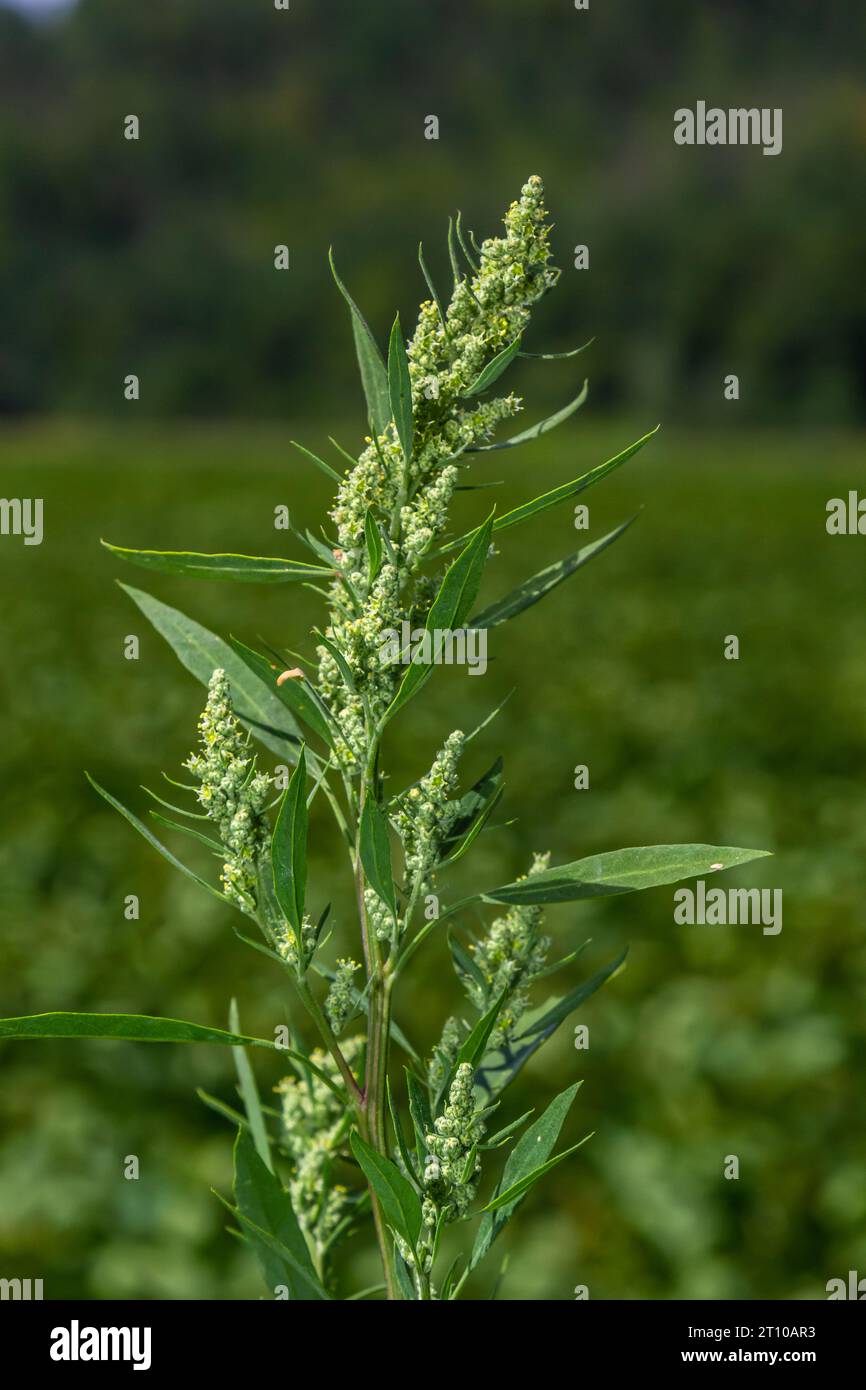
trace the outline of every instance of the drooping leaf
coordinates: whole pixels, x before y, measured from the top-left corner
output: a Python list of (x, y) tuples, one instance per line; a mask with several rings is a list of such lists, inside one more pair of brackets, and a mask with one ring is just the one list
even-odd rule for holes
[[(520, 1139), (508, 1157), (494, 1195), (504, 1193), (549, 1158), (581, 1083), (577, 1082), (558, 1095)], [(476, 1238), (469, 1266), (473, 1270), (485, 1255), (511, 1215), (518, 1201), (517, 1196), (512, 1207), (502, 1208), (497, 1213), (488, 1212), (483, 1216)]]
[(470, 619), (469, 626), (476, 629), (487, 629), (508, 621), (536, 603), (593, 558), (615, 542), (628, 528), (636, 518), (637, 514), (600, 539), (585, 546), (564, 559), (542, 570), (511, 591), (501, 599)]
[(280, 673), (269, 659), (230, 635), (229, 642), (233, 650), (253, 674), (259, 679), (269, 692), (274, 694), (298, 719), (303, 720), (312, 731), (316, 733), (330, 749), (333, 745), (334, 733), (327, 710), (316, 689), (304, 677), (290, 678), (278, 686), (277, 678)]
[(273, 1049), (276, 1045), (271, 1041), (235, 1034), (185, 1021), (158, 1017), (123, 1014), (90, 1014), (71, 1012), (54, 1012), (15, 1018), (0, 1019), (0, 1039), (95, 1038), (143, 1042), (176, 1043), (211, 1043), (225, 1045), (250, 1045)]
[(377, 1197), (387, 1224), (414, 1248), (417, 1242), (421, 1227), (422, 1215), (420, 1199), (412, 1184), (405, 1178), (395, 1164), (372, 1148), (358, 1133), (353, 1131), (350, 1140), (350, 1146), (355, 1157)]
[(518, 337), (503, 349), (487, 364), (473, 383), (462, 395), (468, 397), (484, 393), (501, 376), (519, 352), (521, 339)]
[(374, 796), (368, 794), (365, 798), (360, 821), (360, 851), (363, 868), (369, 883), (382, 901), (389, 907), (393, 917), (397, 916), (397, 909), (391, 862), (390, 842), (387, 819)]
[(520, 1031), (516, 1037), (485, 1054), (475, 1077), (476, 1086), (491, 1100), (497, 1097), (510, 1083), (526, 1063), (557, 1029), (561, 1023), (619, 971), (627, 957), (627, 947), (610, 962), (560, 1000), (549, 1001), (540, 1008), (529, 1011), (522, 1020)]
[(568, 419), (585, 404), (588, 394), (588, 382), (584, 381), (581, 391), (572, 401), (558, 411), (506, 440), (485, 445), (469, 446), (466, 452), (489, 452), (516, 447), (540, 437)]
[(333, 251), (329, 249), (329, 263), (335, 281), (351, 312), (353, 333), (358, 363), (372, 431), (376, 437), (384, 433), (391, 417), (387, 374), (384, 361), (370, 329), (362, 313), (339, 276), (334, 262)]
[(517, 904), (560, 902), (639, 891), (742, 865), (768, 855), (768, 851), (697, 844), (693, 845), (663, 845), (629, 848), (593, 856), (571, 863), (550, 868), (516, 883), (509, 884), (482, 894), (484, 901)]
[(260, 1262), (265, 1280), (272, 1296), (278, 1286), (285, 1284), (294, 1300), (324, 1300), (328, 1297), (318, 1278), (307, 1245), (293, 1209), (290, 1195), (283, 1187), (278, 1177), (265, 1166), (248, 1132), (239, 1128), (234, 1151), (234, 1180), (235, 1214), (246, 1233)]
[(173, 866), (188, 878), (225, 903), (231, 902), (226, 895), (191, 870), (154, 836), (149, 828), (96, 781), (89, 773), (85, 772), (87, 779), (96, 792), (131, 824), (145, 840)]
[[(269, 1171), (273, 1173), (273, 1164), (270, 1151), (270, 1143), (254, 1073), (245, 1048), (233, 1045), (232, 1051), (238, 1078), (239, 1088), (244, 1105), (250, 1133), (258, 1155)], [(230, 1002), (229, 1015), (229, 1028), (232, 1033), (239, 1035), (241, 1031), (238, 1009), (236, 999), (232, 998)]]
[(296, 766), (283, 797), (272, 839), (271, 854), (275, 895), (280, 906), (294, 929), (297, 941), (301, 940), (306, 888), (307, 862), (308, 811), (306, 801), (306, 776), (305, 753), (302, 749)]
[(193, 577), (248, 583), (282, 583), (329, 576), (334, 572), (318, 565), (283, 558), (246, 556), (233, 554), (210, 554), (133, 549), (117, 546), (102, 539), (101, 544), (113, 554), (145, 569)]
[(295, 761), (301, 742), (301, 730), (290, 712), (273, 691), (268, 691), (227, 643), (181, 612), (143, 592), (124, 584), (119, 584), (175, 652), (182, 664), (206, 687), (215, 669), (223, 668), (230, 682), (235, 710), (239, 718), (265, 746), (289, 761)]
[(388, 382), (390, 410), (407, 465), (412, 458), (414, 437), (414, 421), (411, 384), (407, 355), (398, 314), (394, 321), (389, 340), (388, 363)]
[[(467, 544), (445, 574), (436, 598), (429, 611), (425, 627), (430, 632), (434, 658), (440, 644), (435, 634), (458, 630), (465, 623), (477, 596), (489, 548), (493, 518), (493, 513), (470, 538)], [(420, 688), (429, 678), (433, 669), (432, 664), (423, 665), (412, 663), (408, 667), (395, 696), (386, 714), (386, 719), (390, 719)]]

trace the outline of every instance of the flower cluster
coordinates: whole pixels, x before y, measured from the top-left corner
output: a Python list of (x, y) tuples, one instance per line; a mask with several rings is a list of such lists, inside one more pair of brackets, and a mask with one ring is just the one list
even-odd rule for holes
[(337, 961), (335, 975), (326, 998), (325, 1009), (334, 1034), (339, 1035), (343, 1030), (348, 1020), (355, 1012), (357, 992), (353, 984), (353, 976), (361, 968), (358, 963), (347, 957)]
[[(509, 992), (489, 1041), (494, 1048), (509, 1040), (527, 1006), (530, 984), (545, 968), (551, 941), (549, 937), (540, 935), (545, 913), (541, 907), (532, 904), (515, 906), (504, 916), (494, 920), (486, 937), (471, 946), (475, 963), (483, 978), (483, 982), (468, 975), (465, 982), (470, 997), (481, 1013), (486, 1012), (505, 989)], [(550, 854), (535, 854), (527, 878), (548, 868)]]
[(434, 1121), (433, 1132), (424, 1136), (428, 1151), (423, 1175), (424, 1197), (422, 1205), (424, 1225), (430, 1230), (435, 1227), (440, 1215), (448, 1222), (457, 1219), (465, 1213), (475, 1194), (481, 1166), (476, 1149), (484, 1134), (484, 1126), (475, 1109), (473, 1068), (465, 1062), (457, 1068), (442, 1115)]
[(265, 813), (271, 782), (269, 775), (255, 771), (255, 758), (248, 753), (249, 738), (244, 734), (232, 708), (230, 685), (224, 669), (215, 669), (209, 682), (207, 703), (198, 724), (201, 752), (191, 754), (184, 765), (199, 780), (198, 799), (210, 818), (217, 824), (225, 855), (221, 878), (225, 894), (247, 912), (256, 909), (258, 868), (268, 850), (270, 835)]
[[(338, 530), (335, 560), (341, 575), (332, 588), (333, 608), (326, 637), (338, 646), (350, 668), (353, 689), (348, 688), (328, 648), (319, 647), (319, 689), (334, 711), (342, 734), (335, 751), (345, 769), (355, 769), (363, 757), (369, 719), (378, 719), (392, 699), (402, 672), (378, 660), (381, 631), (397, 627), (417, 607), (415, 570), (446, 525), (449, 505), (459, 476), (457, 463), (467, 449), (487, 441), (497, 425), (519, 412), (522, 402), (512, 394), (480, 401), (472, 392), (486, 364), (523, 334), (534, 303), (555, 281), (558, 273), (549, 266), (548, 227), (541, 180), (534, 175), (505, 215), (505, 235), (483, 242), (472, 274), (458, 281), (444, 317), (432, 299), (421, 305), (416, 332), (407, 347), (415, 435), (409, 467), (392, 422), (368, 445), (340, 485), (331, 516)], [(389, 539), (389, 563), (373, 577), (363, 541), (368, 513), (381, 524)]]
[(437, 754), (429, 771), (415, 787), (398, 799), (398, 808), (394, 819), (403, 846), (407, 883), (422, 885), (437, 862), (441, 847), (452, 827), (457, 814), (457, 804), (452, 798), (457, 782), (457, 768), (466, 742), (464, 734), (458, 730), (449, 735), (443, 747)]
[[(345, 1188), (330, 1181), (335, 1161), (345, 1146), (349, 1120), (346, 1110), (339, 1097), (311, 1072), (302, 1079), (292, 1076), (285, 1077), (276, 1088), (281, 1097), (282, 1109), (283, 1144), (292, 1162), (293, 1172), (289, 1187), (293, 1208), (303, 1229), (308, 1232), (321, 1258), (338, 1225), (345, 1215), (351, 1198)], [(339, 1078), (335, 1064), (327, 1051), (315, 1050), (309, 1060), (337, 1083)], [(341, 1046), (349, 1065), (355, 1061), (360, 1050), (360, 1040), (350, 1039)]]
[(317, 944), (319, 933), (318, 925), (314, 923), (306, 913), (302, 920), (300, 942), (293, 927), (283, 919), (276, 933), (275, 947), (278, 955), (288, 964), (294, 968), (303, 970)]

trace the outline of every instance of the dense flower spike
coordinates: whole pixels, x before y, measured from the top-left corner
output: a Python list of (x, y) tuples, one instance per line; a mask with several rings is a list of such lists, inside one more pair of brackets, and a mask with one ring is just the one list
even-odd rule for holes
[(437, 755), (429, 771), (416, 786), (399, 799), (395, 822), (403, 844), (407, 879), (412, 884), (424, 884), (430, 871), (435, 867), (442, 844), (449, 832), (457, 815), (456, 803), (451, 800), (457, 784), (457, 768), (465, 743), (465, 735), (459, 730), (449, 735), (443, 747)]
[[(356, 600), (352, 612), (344, 609), (345, 587), (338, 581), (333, 588), (335, 604), (325, 636), (337, 645), (351, 668), (354, 690), (347, 689), (337, 663), (325, 646), (319, 648), (319, 689), (335, 712), (341, 735), (336, 751), (345, 767), (355, 769), (363, 757), (367, 722), (380, 716), (392, 699), (402, 671), (384, 663), (380, 653), (383, 632), (422, 610), (415, 570), (446, 525), (448, 509), (459, 475), (457, 463), (466, 450), (487, 440), (496, 426), (519, 411), (522, 403), (512, 394), (480, 402), (471, 392), (485, 366), (524, 332), (534, 303), (555, 283), (558, 272), (549, 266), (548, 227), (541, 180), (533, 175), (505, 216), (505, 236), (483, 242), (474, 274), (458, 282), (443, 320), (432, 299), (421, 306), (416, 331), (407, 348), (414, 420), (413, 452), (408, 466), (393, 422), (367, 446), (340, 486), (331, 516), (337, 528), (336, 561)], [(365, 546), (365, 525), (369, 513), (389, 537), (391, 555), (375, 578), (371, 577)]]
[[(471, 976), (467, 977), (466, 985), (474, 1004), (483, 1014), (505, 990), (507, 996), (491, 1038), (491, 1046), (497, 1046), (511, 1038), (518, 1022), (527, 1007), (530, 984), (546, 967), (551, 938), (540, 934), (544, 919), (543, 909), (535, 905), (520, 905), (512, 908), (506, 915), (494, 920), (486, 937), (471, 947), (475, 962), (483, 978), (483, 984)], [(535, 854), (527, 878), (549, 867), (550, 854)]]
[(454, 1221), (464, 1214), (475, 1195), (481, 1164), (476, 1151), (484, 1133), (484, 1126), (475, 1109), (473, 1068), (466, 1062), (457, 1068), (442, 1115), (434, 1121), (433, 1132), (426, 1136), (427, 1154), (423, 1176), (425, 1196), (423, 1204), (423, 1221), (428, 1228), (434, 1228), (441, 1213), (446, 1222)]
[(267, 774), (256, 772), (254, 758), (248, 754), (248, 740), (232, 710), (230, 685), (224, 669), (215, 669), (209, 682), (207, 703), (199, 721), (199, 736), (202, 752), (191, 754), (185, 765), (199, 781), (198, 798), (208, 815), (217, 825), (226, 856), (221, 878), (225, 893), (246, 911), (254, 910), (257, 900), (259, 867), (269, 848), (270, 834), (264, 813), (272, 780)]
[(359, 963), (347, 958), (337, 960), (335, 976), (328, 993), (325, 1006), (329, 1021), (335, 1035), (339, 1036), (355, 1009), (356, 991), (353, 984), (353, 976), (361, 968)]
[[(285, 1078), (275, 1087), (282, 1101), (283, 1143), (292, 1163), (293, 1172), (289, 1188), (294, 1210), (302, 1227), (312, 1240), (320, 1261), (349, 1207), (350, 1197), (344, 1186), (334, 1183), (332, 1170), (337, 1159), (346, 1146), (349, 1117), (339, 1097), (311, 1071), (301, 1079), (291, 1075)], [(309, 1060), (336, 1083), (340, 1077), (329, 1053), (316, 1049)], [(342, 1044), (345, 1057), (351, 1064), (358, 1056), (360, 1045), (358, 1039), (350, 1039)]]

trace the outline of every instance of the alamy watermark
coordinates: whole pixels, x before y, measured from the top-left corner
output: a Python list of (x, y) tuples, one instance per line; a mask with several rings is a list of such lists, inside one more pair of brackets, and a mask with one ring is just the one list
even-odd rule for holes
[(414, 628), (404, 619), (399, 631), (395, 628), (384, 629), (380, 635), (379, 655), (382, 664), (423, 665), (466, 665), (469, 675), (483, 675), (487, 668), (487, 630), (483, 628), (438, 629)]
[(698, 880), (694, 888), (680, 888), (674, 892), (674, 920), (676, 924), (736, 925), (741, 924), (762, 925), (764, 935), (778, 935), (782, 929), (782, 889), (737, 889), (707, 888), (705, 880)]
[(1, 498), (0, 503), (0, 532), (3, 536), (12, 535), (23, 537), (24, 545), (38, 545), (42, 543), (43, 535), (43, 499), (19, 498)]
[(698, 100), (695, 108), (678, 108), (674, 113), (674, 141), (679, 145), (762, 145), (764, 156), (776, 156), (783, 151), (783, 114), (781, 108), (728, 108), (708, 107), (706, 101)]

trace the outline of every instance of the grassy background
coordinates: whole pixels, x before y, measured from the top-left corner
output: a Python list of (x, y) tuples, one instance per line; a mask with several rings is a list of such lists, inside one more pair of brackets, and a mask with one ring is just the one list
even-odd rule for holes
[[(866, 1265), (866, 1170), (859, 1080), (864, 1056), (863, 758), (866, 651), (863, 641), (862, 539), (825, 536), (825, 504), (860, 476), (863, 439), (852, 434), (739, 429), (732, 406), (729, 426), (712, 434), (673, 427), (587, 498), (594, 537), (643, 506), (642, 518), (616, 546), (531, 611), (492, 636), (486, 677), (439, 671), (412, 718), (394, 724), (389, 751), (396, 778), (417, 776), (452, 726), (471, 727), (514, 686), (516, 694), (473, 746), (467, 775), (506, 755), (505, 826), (485, 835), (465, 867), (476, 886), (521, 872), (533, 848), (567, 859), (622, 845), (684, 840), (764, 846), (776, 855), (728, 882), (784, 889), (784, 931), (771, 938), (755, 927), (675, 927), (670, 890), (550, 912), (557, 946), (565, 950), (591, 936), (587, 970), (631, 942), (628, 968), (575, 1019), (590, 1025), (590, 1051), (575, 1052), (568, 1024), (510, 1093), (505, 1119), (584, 1078), (565, 1137), (597, 1136), (534, 1194), (513, 1226), (507, 1296), (567, 1300), (579, 1282), (595, 1297), (820, 1297), (827, 1279)], [(140, 584), (218, 631), (307, 649), (318, 600), (300, 589), (244, 589), (122, 572), (97, 542), (280, 553), (272, 508), (287, 502), (302, 524), (316, 523), (327, 500), (327, 483), (292, 452), (283, 426), (81, 424), (60, 419), (4, 429), (4, 494), (45, 497), (45, 543), (35, 548), (7, 539), (0, 550), (4, 708), (0, 1008), (4, 1016), (57, 1008), (156, 1012), (221, 1024), (234, 993), (246, 1028), (270, 1030), (287, 1009), (280, 978), (231, 934), (231, 913), (170, 871), (85, 785), (84, 767), (140, 814), (161, 767), (174, 776), (192, 745), (202, 692), (111, 580)], [(230, 1132), (192, 1096), (196, 1085), (232, 1099), (232, 1059), (221, 1050), (59, 1042), (0, 1045), (0, 1271), (45, 1278), (47, 1297), (259, 1297), (254, 1263), (228, 1236), (208, 1184), (229, 1188)], [(500, 508), (601, 462), (655, 422), (585, 414), (555, 436), (478, 466), (505, 483), (495, 494)], [(486, 600), (579, 544), (567, 506), (506, 537), (484, 583)], [(396, 1012), (423, 1052), (460, 996), (441, 940), (432, 939)], [(321, 817), (311, 867), (313, 901), (335, 901), (338, 952), (351, 942), (342, 856)], [(373, 1252), (356, 1242), (346, 1253), (353, 1280), (373, 1273)], [(322, 451), (320, 420), (290, 432)], [(590, 765), (590, 791), (572, 790), (574, 764)], [(141, 920), (123, 919), (125, 894), (141, 895)], [(140, 1157), (141, 1181), (122, 1179), (123, 1157)], [(279, 1078), (275, 1061), (256, 1062), (264, 1089)], [(123, 659), (124, 636), (140, 635), (141, 660)], [(721, 1177), (726, 1154), (740, 1156), (740, 1181)], [(356, 417), (335, 433), (351, 449), (360, 430)], [(723, 639), (738, 634), (740, 661), (723, 660)], [(461, 513), (477, 515), (479, 494), (465, 495)], [(486, 1297), (493, 1269), (473, 1289)]]

